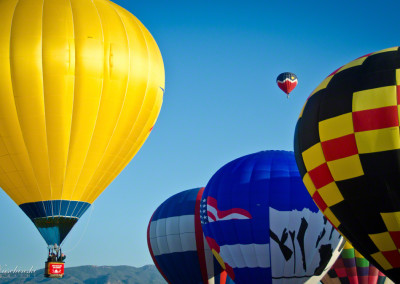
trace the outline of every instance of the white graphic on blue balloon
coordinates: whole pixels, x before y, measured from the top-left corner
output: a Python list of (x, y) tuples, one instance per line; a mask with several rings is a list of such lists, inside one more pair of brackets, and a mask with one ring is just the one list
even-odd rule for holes
[[(306, 209), (299, 211), (280, 211), (270, 208), (270, 248), (272, 264), (272, 276), (274, 284), (285, 283), (298, 283), (301, 277), (310, 279), (304, 283), (319, 283), (320, 280), (333, 264), (339, 255), (344, 242), (340, 235), (319, 211), (316, 213)], [(322, 259), (330, 259), (329, 263), (322, 263), (320, 255), (332, 254), (335, 256)]]

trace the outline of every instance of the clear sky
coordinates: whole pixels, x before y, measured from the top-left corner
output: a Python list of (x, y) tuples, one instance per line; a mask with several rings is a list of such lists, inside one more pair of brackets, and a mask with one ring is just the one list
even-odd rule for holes
[[(147, 248), (146, 232), (149, 219), (156, 208), (171, 195), (190, 188), (205, 186), (210, 178), (221, 166), (238, 157), (263, 150), (293, 150), (293, 134), (298, 115), (307, 97), (318, 84), (335, 69), (364, 54), (399, 45), (400, 35), (399, 11), (400, 2), (395, 0), (332, 1), (216, 0), (159, 0), (125, 1), (119, 0), (115, 2), (127, 9), (145, 25), (158, 43), (164, 60), (166, 77), (164, 101), (159, 118), (151, 134), (137, 155), (87, 211), (64, 242), (63, 248), (67, 255), (67, 267), (82, 265), (125, 265), (140, 266), (153, 263)], [(42, 268), (47, 255), (46, 244), (33, 224), (7, 195), (0, 189), (0, 268)], [(278, 74), (287, 71), (296, 73), (300, 82), (288, 100), (275, 81)]]

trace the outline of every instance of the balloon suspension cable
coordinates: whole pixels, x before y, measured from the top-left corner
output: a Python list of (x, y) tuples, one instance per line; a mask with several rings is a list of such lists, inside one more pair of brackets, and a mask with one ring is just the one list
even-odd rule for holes
[[(76, 242), (74, 247), (66, 251), (64, 251), (64, 253), (68, 253), (76, 249), (76, 248), (79, 244), (83, 238), (83, 236), (84, 236), (89, 224), (92, 214), (94, 210), (94, 204), (91, 204), (91, 208), (89, 218), (87, 222), (86, 221), (86, 225), (83, 232), (80, 237), (80, 239)], [(66, 238), (65, 239), (68, 239), (69, 235), (69, 233)], [(64, 243), (65, 240), (62, 242)], [(61, 248), (61, 243), (60, 246)]]

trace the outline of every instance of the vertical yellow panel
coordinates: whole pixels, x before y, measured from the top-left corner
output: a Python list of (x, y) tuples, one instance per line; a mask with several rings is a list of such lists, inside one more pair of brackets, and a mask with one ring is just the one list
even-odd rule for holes
[(18, 187), (14, 184), (10, 174), (2, 173), (4, 172), (0, 171), (0, 180), (2, 187), (7, 188), (7, 194), (16, 202), (19, 200), (24, 200), (24, 195), (20, 192)]
[(327, 205), (329, 207), (330, 207), (344, 200), (344, 199), (335, 182), (332, 182), (327, 185), (319, 189), (318, 188), (318, 193), (319, 193), (321, 197)]
[(372, 109), (384, 107), (397, 105), (396, 86), (386, 86), (383, 87), (365, 90), (357, 92), (353, 93), (352, 111), (359, 111)]
[(400, 212), (391, 212), (389, 213), (380, 213), (383, 220), (385, 224), (388, 231), (400, 231)]
[(353, 178), (364, 175), (362, 165), (360, 160), (359, 155), (354, 155), (336, 160), (331, 161), (327, 163), (330, 170), (331, 174), (335, 181), (339, 181), (348, 179)]
[[(0, 99), (5, 102), (0, 104), (0, 156), (9, 155), (9, 149), (7, 146), (7, 141), (14, 140), (12, 136), (5, 134), (10, 130), (18, 126), (18, 122), (16, 119), (15, 108), (12, 93), (12, 86), (10, 78), (9, 59), (9, 54), (11, 22), (17, 1), (0, 1), (0, 18), (3, 19), (3, 23), (0, 27)], [(22, 199), (16, 192), (12, 190), (14, 187), (9, 181), (9, 179), (4, 169), (6, 166), (0, 163), (0, 185), (13, 200), (20, 203)], [(7, 114), (11, 117), (8, 119)], [(8, 144), (13, 145), (10, 141)]]
[(302, 153), (303, 160), (307, 171), (310, 171), (317, 167), (326, 162), (324, 154), (322, 148), (321, 143), (317, 143), (306, 150)]
[[(124, 145), (128, 152), (124, 154), (125, 155), (120, 154), (120, 162), (114, 164), (115, 166), (109, 168), (109, 173), (105, 175), (100, 181), (96, 188), (99, 188), (97, 196), (101, 193), (103, 189), (107, 187), (112, 181), (114, 179), (113, 176), (117, 176), (136, 154), (146, 140), (150, 133), (150, 130), (155, 123), (159, 114), (160, 110), (163, 100), (163, 92), (160, 87), (157, 89), (149, 89), (150, 91), (146, 93), (146, 97), (155, 96), (155, 100), (152, 108), (147, 117), (147, 122), (144, 123), (142, 129), (135, 132), (135, 128), (131, 133), (131, 134), (128, 138), (128, 142)], [(96, 198), (95, 196), (93, 200)]]
[(71, 65), (72, 65), (70, 54), (70, 42), (74, 35), (72, 13), (69, 1), (65, 0), (53, 0), (49, 1), (44, 1), (43, 14), (43, 78), (45, 105), (46, 125), (47, 139), (49, 155), (50, 177), (52, 192), (52, 199), (61, 199), (61, 196), (67, 164), (71, 127), (71, 120), (74, 95), (74, 70)]
[(393, 267), (385, 257), (382, 253), (383, 252), (376, 252), (378, 253), (371, 254), (371, 258), (372, 256), (378, 264), (382, 266), (383, 269), (388, 270), (393, 268)]
[(114, 168), (109, 168), (108, 172), (103, 173), (103, 177), (97, 181), (97, 184), (93, 186), (93, 192), (90, 192), (87, 198), (87, 202), (93, 202), (102, 192), (113, 180), (128, 164), (136, 154), (139, 150), (149, 135), (151, 126), (154, 125), (159, 113), (163, 99), (163, 96), (159, 94), (157, 97), (153, 110), (150, 116), (146, 125), (143, 129), (140, 136), (136, 141), (136, 143), (130, 143), (131, 148), (129, 152), (123, 157), (116, 163)]
[(162, 104), (164, 84), (164, 69), (161, 54), (153, 38), (144, 26), (131, 14), (112, 2), (99, 0), (18, 0), (0, 1), (0, 109), (0, 185), (13, 199), (17, 204), (55, 199), (93, 201), (118, 174), (137, 152), (148, 136), (157, 118)]
[(73, 196), (85, 188), (78, 184), (78, 180), (83, 168), (93, 135), (99, 109), (103, 86), (104, 72), (104, 39), (100, 20), (97, 9), (91, 1), (71, 0), (71, 4), (74, 22), (75, 44), (75, 79), (72, 121), (67, 167), (64, 186), (62, 196), (66, 199), (76, 200)]
[(121, 163), (117, 164), (115, 168), (111, 168), (111, 174), (106, 174), (97, 187), (98, 189), (96, 190), (97, 194), (96, 196), (92, 196), (92, 203), (96, 197), (111, 183), (113, 179), (112, 176), (117, 176), (136, 154), (139, 150), (149, 135), (151, 131), (148, 131), (155, 122), (159, 114), (159, 113), (163, 99), (163, 96), (160, 94), (164, 93), (160, 90), (159, 92), (151, 114), (146, 125), (145, 126), (142, 131), (139, 138), (136, 141), (131, 147), (130, 151), (123, 158)]
[[(14, 141), (19, 146), (15, 151), (19, 158), (26, 157), (22, 165), (24, 169), (20, 172), (22, 180), (28, 178), (26, 199), (30, 200), (45, 199), (50, 199), (51, 195), (49, 177), (49, 169), (47, 149), (43, 94), (42, 75), (41, 37), (42, 33), (42, 3), (38, 3), (34, 1), (23, 0), (19, 2), (14, 14), (11, 28), (10, 57), (10, 69), (11, 73), (9, 75), (12, 79), (12, 87), (19, 124), (23, 140)], [(18, 130), (7, 132), (5, 133), (14, 136)], [(32, 168), (33, 169), (35, 181), (30, 180)], [(41, 191), (40, 195), (34, 187), (39, 187)], [(24, 153), (20, 153), (26, 151), (28, 158)]]
[(341, 223), (340, 222), (337, 218), (332, 212), (330, 208), (326, 208), (326, 209), (323, 213), (333, 225), (337, 228), (339, 227)]
[(123, 157), (128, 151), (126, 143), (141, 114), (142, 105), (145, 98), (148, 81), (152, 80), (148, 78), (149, 70), (149, 56), (147, 48), (147, 43), (140, 28), (133, 19), (135, 16), (123, 14), (115, 5), (112, 5), (118, 14), (125, 28), (129, 50), (126, 60), (129, 64), (129, 69), (128, 73), (129, 79), (125, 93), (124, 104), (120, 112), (118, 121), (116, 125), (106, 151), (102, 157), (98, 168), (96, 172), (93, 176), (88, 186), (90, 189), (81, 200), (86, 201), (89, 195), (94, 195), (88, 192), (92, 190), (101, 191), (105, 189), (98, 185), (101, 184), (101, 180), (110, 178), (112, 181), (117, 175), (111, 175), (112, 169), (123, 162)]
[[(400, 86), (400, 69), (396, 69), (396, 85)], [(400, 103), (399, 101), (398, 103)]]
[(345, 114), (339, 115), (319, 122), (318, 125), (320, 137), (321, 142), (345, 136), (354, 133), (352, 113), (347, 113)]
[[(120, 117), (121, 110), (125, 101), (129, 67), (129, 56), (128, 41), (124, 26), (119, 16), (111, 6), (107, 2), (101, 1), (94, 2), (98, 11), (103, 31), (105, 44), (104, 49), (104, 76), (103, 87), (100, 105), (92, 140), (86, 158), (84, 166), (77, 183), (81, 186), (89, 193), (92, 189), (86, 188), (98, 168), (105, 153)], [(74, 199), (80, 200), (84, 192), (82, 191), (79, 196), (75, 191)]]
[(307, 189), (310, 195), (313, 196), (316, 190), (315, 186), (310, 177), (308, 172), (304, 175), (303, 180), (303, 182)]
[(358, 151), (360, 154), (367, 153), (371, 153), (396, 149), (400, 149), (399, 127), (390, 127), (388, 128), (378, 129), (374, 130), (359, 132), (355, 133), (355, 135)]
[(396, 246), (389, 232), (381, 232), (383, 233), (369, 234), (370, 239), (373, 241), (377, 248), (381, 251), (390, 251), (397, 250)]

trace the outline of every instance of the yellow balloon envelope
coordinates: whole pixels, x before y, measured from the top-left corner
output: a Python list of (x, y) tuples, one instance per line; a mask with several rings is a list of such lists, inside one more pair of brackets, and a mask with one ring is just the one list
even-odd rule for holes
[(6, 192), (32, 220), (48, 244), (60, 244), (73, 226), (91, 204), (130, 161), (147, 138), (158, 116), (162, 104), (165, 79), (163, 62), (158, 46), (148, 31), (137, 18), (119, 6), (106, 0), (0, 0), (0, 185)]

